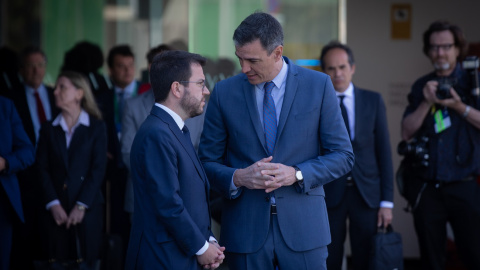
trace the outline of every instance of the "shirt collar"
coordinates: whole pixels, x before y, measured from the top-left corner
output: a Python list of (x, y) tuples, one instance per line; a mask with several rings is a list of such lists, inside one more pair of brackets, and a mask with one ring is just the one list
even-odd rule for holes
[(38, 89), (35, 89), (29, 85), (25, 84), (24, 83), (25, 87), (25, 88), (27, 92), (28, 93), (33, 95), (36, 92), (34, 91), (38, 91), (38, 93), (45, 91), (46, 89), (44, 84), (41, 84)]
[(122, 92), (123, 90), (124, 94), (125, 99), (126, 98), (132, 96), (133, 92), (134, 93), (136, 85), (136, 80), (133, 80), (131, 83), (124, 88), (123, 89), (117, 86), (115, 86), (115, 93), (118, 94)]
[[(76, 127), (81, 124), (87, 127), (88, 127), (90, 123), (89, 115), (82, 109), (81, 111), (78, 119), (74, 126), (75, 127)], [(54, 120), (52, 123), (53, 126), (57, 126), (60, 125), (64, 131), (68, 132), (68, 127), (64, 118), (62, 114), (60, 113)]]
[(159, 103), (155, 103), (155, 106), (159, 107), (168, 113), (174, 120), (178, 127), (182, 130), (185, 124), (181, 117), (175, 112), (169, 108), (164, 105)]
[[(282, 58), (283, 63), (282, 67), (280, 71), (277, 75), (272, 81), (278, 89), (279, 88), (280, 88), (282, 84), (286, 79), (288, 70), (288, 66), (284, 59)], [(256, 85), (259, 89), (263, 89), (266, 82), (262, 82), (262, 83)]]
[(339, 92), (335, 91), (337, 96), (337, 97), (341, 95), (343, 95), (348, 98), (353, 98), (354, 92), (354, 87), (352, 82), (350, 82), (349, 86), (347, 88), (344, 92)]

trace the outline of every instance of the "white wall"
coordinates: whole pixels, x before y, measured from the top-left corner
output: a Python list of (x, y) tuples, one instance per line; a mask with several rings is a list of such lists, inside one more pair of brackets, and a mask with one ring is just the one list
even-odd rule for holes
[[(406, 97), (414, 81), (422, 75), (432, 71), (429, 60), (422, 52), (422, 35), (432, 21), (439, 19), (446, 19), (462, 28), (469, 42), (480, 42), (480, 18), (480, 1), (466, 0), (427, 0), (404, 2), (396, 0), (353, 0), (347, 2), (347, 43), (353, 50), (356, 62), (356, 72), (353, 81), (357, 86), (377, 91), (381, 93), (386, 102), (395, 171), (397, 169), (401, 158), (396, 151), (397, 144), (401, 140), (400, 131), (400, 124), (403, 112), (407, 103)], [(393, 226), (395, 230), (402, 233), (404, 244), (404, 256), (408, 258), (418, 257), (419, 253), (416, 236), (413, 226), (413, 220), (410, 214), (403, 211), (406, 202), (396, 191)], [(404, 4), (405, 2), (411, 4), (412, 10), (411, 40), (392, 40), (390, 30), (390, 10), (392, 4)]]

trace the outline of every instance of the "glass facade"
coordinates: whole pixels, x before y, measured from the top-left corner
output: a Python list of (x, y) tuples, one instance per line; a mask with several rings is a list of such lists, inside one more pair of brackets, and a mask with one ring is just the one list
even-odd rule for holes
[[(102, 48), (105, 59), (111, 46), (122, 44), (130, 44), (136, 56), (137, 78), (142, 79), (147, 66), (145, 55), (151, 47), (164, 43), (177, 48), (201, 54), (209, 58), (209, 64), (207, 68), (209, 89), (217, 81), (240, 71), (235, 55), (232, 37), (234, 30), (245, 17), (257, 10), (268, 12), (277, 18), (284, 28), (284, 55), (300, 65), (318, 69), (318, 59), (322, 46), (334, 38), (342, 40), (344, 20), (345, 0), (102, 0), (82, 0), (75, 1), (53, 0), (34, 1), (20, 0), (0, 0), (2, 18), (1, 23), (1, 43), (19, 50), (31, 44), (42, 46), (48, 57), (46, 84), (53, 84), (61, 68), (65, 52), (72, 48), (77, 42), (88, 41), (97, 44)], [(108, 75), (108, 69), (104, 69), (104, 73)]]

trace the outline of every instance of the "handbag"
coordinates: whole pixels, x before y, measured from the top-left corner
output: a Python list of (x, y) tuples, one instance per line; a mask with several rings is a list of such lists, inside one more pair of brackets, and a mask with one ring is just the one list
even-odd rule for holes
[(58, 260), (54, 259), (44, 260), (39, 261), (39, 260), (33, 262), (35, 270), (100, 270), (101, 262), (100, 260), (96, 260), (90, 263), (85, 261), (82, 257), (80, 243), (76, 227), (75, 228), (75, 235), (77, 255), (77, 260)]
[(373, 239), (371, 255), (370, 260), (370, 270), (403, 270), (403, 248), (401, 235), (398, 233), (393, 231), (393, 227), (389, 224), (387, 228), (379, 227), (377, 233)]

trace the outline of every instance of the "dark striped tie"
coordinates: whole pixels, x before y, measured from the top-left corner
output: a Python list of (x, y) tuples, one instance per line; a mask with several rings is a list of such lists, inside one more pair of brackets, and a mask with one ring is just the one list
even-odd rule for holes
[(340, 106), (343, 119), (345, 123), (346, 128), (349, 135), (350, 138), (350, 130), (349, 123), (348, 114), (346, 110), (346, 108), (343, 101), (345, 97), (345, 95), (340, 95), (338, 96), (340, 99)]
[(273, 98), (271, 94), (274, 87), (275, 86), (273, 82), (267, 82), (264, 86), (265, 94), (264, 92), (263, 109), (263, 119), (265, 135), (267, 149), (269, 155), (273, 155), (274, 148), (276, 139), (277, 127), (276, 111), (274, 102)]

